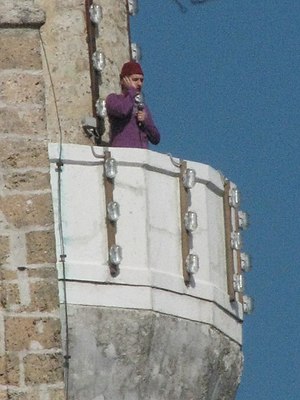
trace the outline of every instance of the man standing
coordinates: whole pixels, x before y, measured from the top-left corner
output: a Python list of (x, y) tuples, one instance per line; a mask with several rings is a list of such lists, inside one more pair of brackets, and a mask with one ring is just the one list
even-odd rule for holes
[(122, 93), (118, 94), (113, 93), (108, 96), (106, 100), (106, 107), (110, 123), (110, 146), (117, 147), (148, 148), (148, 140), (153, 144), (158, 144), (160, 140), (160, 135), (152, 119), (149, 109), (143, 102), (141, 98), (141, 92), (144, 80), (144, 75), (140, 64), (136, 62), (130, 61), (123, 65), (120, 76), (120, 82)]

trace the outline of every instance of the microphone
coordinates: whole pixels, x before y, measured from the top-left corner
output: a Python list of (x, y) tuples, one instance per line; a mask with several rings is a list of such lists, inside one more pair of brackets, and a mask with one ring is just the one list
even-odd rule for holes
[[(144, 94), (140, 93), (135, 96), (135, 103), (138, 111), (143, 111), (145, 107), (145, 105), (143, 101), (143, 95)], [(138, 122), (138, 126), (140, 127), (144, 124), (142, 122)]]
[(143, 111), (145, 107), (144, 103), (139, 103), (137, 106), (137, 110), (139, 111)]

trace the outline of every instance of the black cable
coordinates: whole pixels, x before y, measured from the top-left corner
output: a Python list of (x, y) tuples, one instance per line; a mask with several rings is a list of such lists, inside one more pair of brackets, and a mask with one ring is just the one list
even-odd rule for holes
[(39, 34), (46, 63), (47, 69), (49, 75), (50, 83), (53, 95), (57, 119), (59, 132), (59, 158), (56, 164), (57, 168), (56, 170), (58, 174), (58, 218), (59, 222), (58, 225), (60, 245), (61, 254), (60, 257), (60, 262), (62, 263), (63, 281), (64, 308), (65, 324), (65, 353), (64, 357), (65, 361), (64, 363), (65, 373), (65, 388), (66, 400), (70, 399), (69, 398), (69, 362), (70, 358), (69, 347), (69, 329), (68, 314), (67, 303), (66, 282), (65, 251), (63, 229), (62, 219), (62, 215), (61, 176), (63, 163), (62, 158), (62, 149), (63, 137), (56, 96), (55, 91), (54, 85), (51, 74), (47, 55), (42, 37), (39, 30)]

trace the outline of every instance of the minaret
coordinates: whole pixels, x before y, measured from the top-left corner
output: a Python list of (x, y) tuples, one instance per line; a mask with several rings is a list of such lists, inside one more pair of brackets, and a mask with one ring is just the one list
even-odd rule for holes
[(45, 13), (30, 1), (0, 1), (1, 52), (0, 59), (0, 92), (1, 106), (0, 139), (1, 143), (0, 158), (0, 274), (1, 282), (0, 322), (0, 399), (64, 399), (63, 356), (60, 333), (61, 329), (57, 277), (55, 258), (55, 239), (54, 235), (52, 199), (49, 176), (49, 165), (47, 148), (48, 142), (45, 95), (45, 81), (42, 63), (40, 40), (40, 30), (45, 21)]
[[(108, 93), (119, 90), (118, 76), (121, 65), (130, 58), (129, 12), (133, 12), (134, 2), (125, 0), (10, 0), (0, 0), (0, 74), (1, 78), (0, 107), (0, 286), (0, 400), (16, 399), (53, 400), (180, 400), (234, 400), (242, 369), (242, 320), (250, 305), (243, 293), (243, 273), (247, 268), (247, 257), (241, 250), (240, 233), (245, 215), (240, 210), (237, 186), (210, 167), (197, 162), (179, 160), (148, 150), (107, 148), (108, 126), (101, 105)], [(120, 215), (111, 218), (108, 205), (112, 200), (120, 206)], [(105, 62), (97, 72), (93, 66), (92, 58), (95, 53)], [(105, 168), (111, 159), (118, 165), (114, 175), (110, 175)]]

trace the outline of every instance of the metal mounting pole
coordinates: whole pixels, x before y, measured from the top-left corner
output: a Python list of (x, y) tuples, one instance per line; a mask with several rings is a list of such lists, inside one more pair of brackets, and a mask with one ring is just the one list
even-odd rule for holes
[(188, 208), (188, 192), (183, 184), (183, 175), (187, 167), (186, 161), (182, 161), (180, 167), (180, 173), (179, 177), (180, 183), (179, 182), (180, 192), (180, 202), (181, 224), (181, 233), (182, 255), (182, 260), (183, 276), (185, 284), (189, 287), (191, 277), (189, 272), (187, 271), (186, 264), (186, 260), (189, 253), (189, 234), (186, 230), (184, 220), (186, 212)]
[(229, 202), (230, 182), (226, 181), (224, 188), (224, 195), (223, 199), (224, 209), (225, 236), (226, 257), (227, 279), (227, 283), (229, 298), (231, 302), (235, 301), (235, 295), (233, 282), (234, 274), (234, 270), (233, 251), (231, 247), (231, 233), (232, 229), (231, 214), (231, 207)]
[[(236, 250), (237, 258), (237, 273), (238, 275), (242, 275), (241, 258), (241, 250), (239, 249), (240, 250)], [(235, 226), (237, 231), (239, 228), (239, 219), (238, 212), (239, 211), (235, 210)], [(239, 293), (238, 297), (238, 301), (242, 303), (243, 303), (243, 293)]]
[(100, 77), (98, 73), (93, 66), (92, 59), (93, 55), (97, 49), (96, 42), (96, 37), (98, 34), (98, 27), (91, 21), (90, 14), (90, 9), (93, 4), (93, 0), (85, 0), (86, 25), (87, 33), (87, 41), (89, 58), (90, 72), (91, 85), (92, 107), (92, 112), (93, 116), (96, 120), (96, 128), (98, 136), (97, 139), (96, 144), (101, 145), (101, 134), (104, 129), (103, 121), (97, 114), (96, 107), (96, 103), (99, 98), (100, 94), (99, 85), (100, 87)]
[[(116, 244), (116, 222), (112, 221), (109, 220), (108, 216), (106, 216), (107, 235), (108, 255), (112, 246)], [(104, 176), (105, 203), (106, 209), (106, 211), (109, 203), (113, 201), (113, 194), (114, 184), (113, 180), (108, 178)], [(110, 264), (110, 270), (113, 277), (117, 274), (117, 267), (113, 265)], [(111, 153), (108, 151), (104, 151), (104, 162), (111, 157)]]

